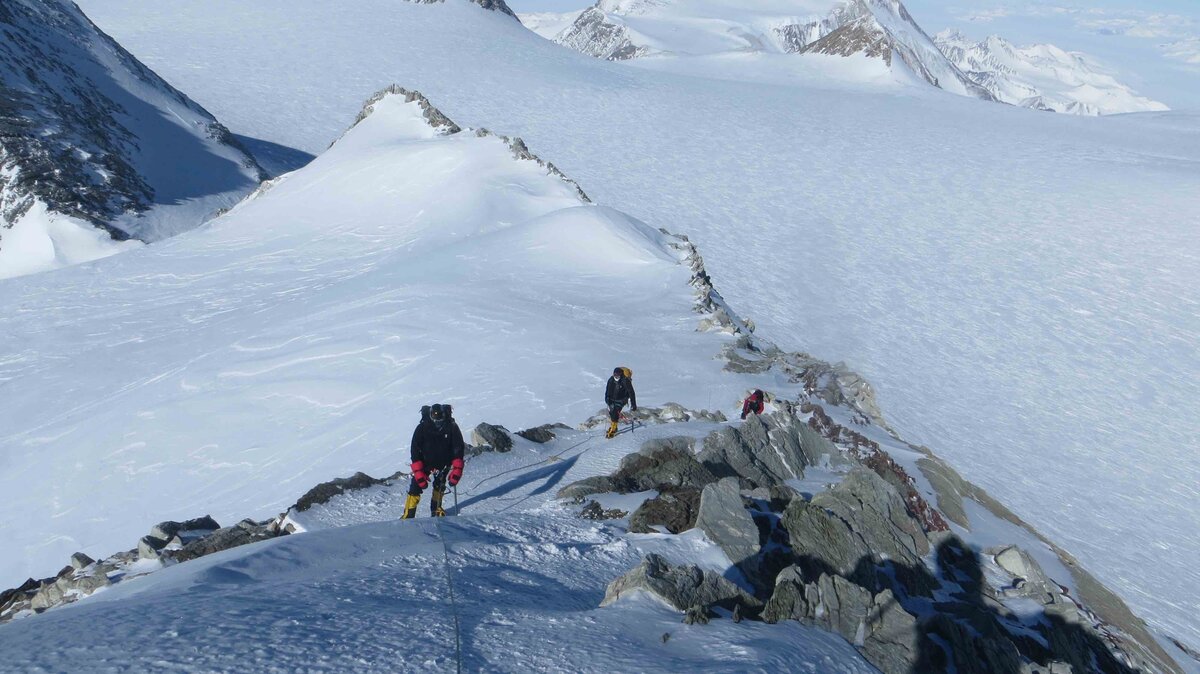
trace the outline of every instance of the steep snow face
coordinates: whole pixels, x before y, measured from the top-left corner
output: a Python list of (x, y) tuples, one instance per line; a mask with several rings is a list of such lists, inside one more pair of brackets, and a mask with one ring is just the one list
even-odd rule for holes
[(1052, 45), (1044, 44), (1018, 48), (997, 35), (974, 43), (959, 31), (945, 31), (935, 36), (935, 42), (942, 53), (973, 81), (988, 90), (997, 100), (1024, 107), (1073, 114), (1094, 115), (1168, 110), (1166, 105), (1138, 95), (1131, 89), (1097, 67), (1080, 54), (1067, 52)]
[[(128, 247), (116, 243), (126, 239), (157, 240), (193, 227), (250, 191), (262, 176), (256, 163), (212, 116), (150, 71), (89, 21), (73, 3), (62, 0), (13, 0), (0, 7), (0, 277), (32, 272), (99, 257)], [(82, 227), (100, 227), (107, 235), (100, 238), (78, 230)]]
[[(335, 6), (320, 0), (235, 0), (83, 0), (98, 22), (243, 134), (316, 153), (327, 147), (380, 84), (402, 73), (460, 124), (487, 124), (521, 136), (586, 188), (589, 196), (653, 224), (692, 236), (727, 299), (781, 345), (852, 365), (875, 385), (889, 421), (907, 438), (928, 445), (1073, 554), (1161, 630), (1200, 648), (1200, 627), (1191, 608), (1200, 602), (1200, 539), (1194, 536), (1200, 464), (1180, 459), (1190, 438), (1200, 437), (1200, 418), (1180, 412), (1200, 398), (1200, 325), (1193, 307), (1200, 306), (1200, 231), (1194, 225), (1200, 211), (1200, 116), (1175, 112), (1091, 118), (1046, 114), (944, 94), (931, 87), (816, 86), (794, 78), (767, 84), (731, 76), (715, 82), (704, 68), (685, 69), (682, 76), (653, 69), (673, 59), (639, 59), (637, 69), (582, 56), (541, 39), (512, 20), (462, 2), (428, 5), (369, 0)], [(707, 393), (696, 384), (697, 407), (707, 406)], [(237, 292), (211, 302), (238, 302)]]
[(23, 494), (0, 505), (0, 587), (47, 573), (78, 548), (98, 556), (122, 549), (156, 521), (207, 511), (222, 521), (274, 515), (319, 481), (360, 470), (386, 475), (408, 464), (407, 443), (423, 403), (451, 402), (464, 429), (486, 419), (519, 428), (556, 420), (583, 420), (602, 407), (604, 381), (617, 363), (633, 367), (645, 403), (677, 397), (693, 407), (736, 402), (748, 382), (723, 374), (716, 356), (732, 335), (700, 331), (691, 271), (664, 234), (615, 210), (586, 203), (578, 188), (504, 138), (457, 130), (416, 98), (397, 91), (374, 99), (361, 120), (311, 165), (276, 180), (234, 210), (199, 230), (82, 268), (0, 283), (0, 306), (6, 307), (0, 338), (0, 379), (6, 391), (23, 391), (0, 406), (0, 494)]

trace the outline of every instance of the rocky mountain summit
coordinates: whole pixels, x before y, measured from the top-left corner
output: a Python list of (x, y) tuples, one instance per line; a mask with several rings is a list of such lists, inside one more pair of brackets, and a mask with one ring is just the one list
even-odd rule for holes
[[(46, 226), (46, 218), (62, 217), (82, 227), (98, 227), (114, 240), (155, 241), (195, 226), (248, 193), (265, 175), (253, 158), (213, 116), (155, 74), (88, 20), (74, 3), (58, 0), (13, 0), (0, 6), (0, 275), (15, 255), (33, 255), (28, 250), (3, 252), (18, 240), (38, 239), (32, 229)], [(43, 236), (58, 244), (52, 231)]]

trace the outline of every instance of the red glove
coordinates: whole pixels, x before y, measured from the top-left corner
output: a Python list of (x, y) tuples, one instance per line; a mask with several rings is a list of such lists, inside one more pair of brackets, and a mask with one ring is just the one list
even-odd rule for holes
[(411, 464), (412, 476), (418, 487), (423, 490), (428, 487), (428, 474), (425, 470), (424, 465), (422, 461), (415, 461)]
[(461, 458), (455, 458), (451, 464), (451, 469), (448, 478), (448, 482), (451, 486), (455, 486), (461, 479), (464, 466), (464, 460)]

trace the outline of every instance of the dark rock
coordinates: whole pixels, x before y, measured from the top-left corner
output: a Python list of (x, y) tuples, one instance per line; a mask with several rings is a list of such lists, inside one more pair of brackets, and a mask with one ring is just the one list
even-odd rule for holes
[(274, 537), (269, 527), (255, 524), (251, 521), (244, 521), (236, 526), (219, 529), (208, 536), (199, 539), (187, 544), (182, 549), (172, 553), (171, 557), (178, 561), (186, 561), (225, 550)]
[(803, 477), (804, 467), (810, 463), (800, 443), (798, 427), (803, 424), (787, 413), (775, 412), (768, 415), (752, 415), (739, 427), (725, 427), (710, 434), (705, 438), (702, 451), (698, 457), (701, 463), (718, 477), (739, 476), (748, 479), (753, 487), (768, 487), (781, 484), (787, 479)]
[(761, 602), (718, 574), (704, 571), (694, 565), (674, 567), (657, 554), (648, 554), (641, 564), (609, 584), (601, 606), (608, 606), (624, 595), (638, 590), (656, 595), (678, 610), (685, 611), (696, 606), (708, 607), (717, 606), (730, 610), (741, 604), (743, 613), (757, 615), (762, 606)]
[(591, 520), (599, 520), (620, 519), (629, 514), (618, 509), (611, 509), (605, 510), (598, 501), (591, 500), (580, 513), (580, 517)]
[(87, 555), (81, 552), (76, 552), (71, 556), (70, 563), (73, 569), (80, 570), (94, 563), (96, 561)]
[(821, 627), (837, 633), (858, 647), (868, 660), (886, 674), (906, 674), (913, 671), (920, 653), (919, 642), (920, 636), (916, 619), (902, 608), (889, 589), (872, 596), (871, 592), (840, 576), (823, 574), (813, 583), (806, 583), (801, 568), (791, 567), (778, 575), (774, 592), (764, 608), (762, 616), (765, 621), (772, 623), (790, 619)]
[(737, 477), (727, 477), (718, 482), (705, 486), (702, 492), (696, 526), (729, 557), (731, 561), (750, 577), (757, 574), (756, 556), (761, 548), (758, 527), (743, 505)]
[(667, 488), (699, 488), (716, 481), (716, 477), (698, 462), (693, 452), (694, 440), (689, 437), (674, 437), (651, 440), (643, 444), (640, 450), (623, 458), (618, 469), (611, 477), (621, 493), (628, 493)]
[(612, 478), (608, 476), (592, 476), (573, 483), (559, 490), (556, 495), (558, 499), (579, 500), (593, 494), (612, 492), (616, 491), (616, 486)]
[(664, 526), (671, 534), (679, 534), (695, 526), (700, 504), (700, 490), (693, 488), (684, 488), (665, 491), (656, 497), (645, 501), (633, 514), (630, 520), (629, 531), (635, 533), (653, 533), (655, 525)]
[(485, 445), (491, 447), (494, 451), (502, 453), (510, 451), (514, 445), (510, 432), (504, 427), (481, 422), (472, 432), (472, 443), (476, 445)]
[(160, 556), (160, 551), (166, 547), (167, 541), (150, 536), (144, 536), (139, 541), (137, 547), (138, 554), (140, 558), (145, 559), (157, 560)]
[(643, 444), (640, 450), (623, 458), (618, 469), (610, 476), (594, 476), (571, 484), (560, 490), (556, 496), (563, 499), (581, 498), (592, 494), (608, 492), (630, 493), (654, 490), (665, 491), (682, 488), (700, 488), (717, 480), (707, 469), (700, 465), (692, 451), (694, 440), (685, 436), (651, 440)]
[(168, 541), (182, 532), (213, 531), (221, 527), (209, 514), (204, 516), (182, 522), (168, 521), (162, 522), (152, 527), (149, 536), (164, 541)]
[(892, 486), (870, 470), (855, 468), (835, 487), (814, 497), (812, 503), (833, 513), (849, 524), (873, 553), (913, 566), (921, 565), (920, 559), (930, 551), (930, 544), (920, 522), (910, 515), (902, 498)]
[(346, 492), (364, 489), (383, 483), (384, 481), (372, 477), (362, 472), (357, 472), (348, 478), (339, 478), (316, 485), (302, 496), (291, 509), (297, 512), (304, 512), (315, 506), (327, 503), (336, 496)]
[(533, 428), (516, 431), (516, 435), (533, 442), (543, 444), (555, 439), (556, 435), (555, 431), (562, 430), (571, 430), (570, 427), (559, 423), (554, 424), (547, 424)]
[(683, 623), (688, 625), (697, 624), (708, 624), (710, 616), (710, 612), (708, 608), (700, 605), (696, 605), (686, 610), (683, 619)]
[(857, 535), (845, 521), (829, 513), (825, 509), (800, 499), (794, 499), (783, 513), (781, 523), (787, 532), (791, 546), (801, 563), (814, 577), (824, 571), (850, 576), (854, 574), (859, 560), (870, 556), (870, 551), (861, 537)]

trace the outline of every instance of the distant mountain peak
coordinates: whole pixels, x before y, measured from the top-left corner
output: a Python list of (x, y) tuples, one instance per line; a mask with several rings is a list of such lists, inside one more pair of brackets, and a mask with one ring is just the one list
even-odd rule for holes
[(995, 34), (975, 42), (957, 30), (948, 30), (937, 34), (933, 40), (943, 54), (974, 82), (988, 91), (997, 100), (1022, 107), (1073, 114), (1092, 115), (1167, 110), (1164, 104), (1138, 95), (1129, 87), (1117, 81), (1113, 75), (1092, 64), (1085, 55), (1064, 50), (1054, 45), (1041, 44), (1019, 47)]

